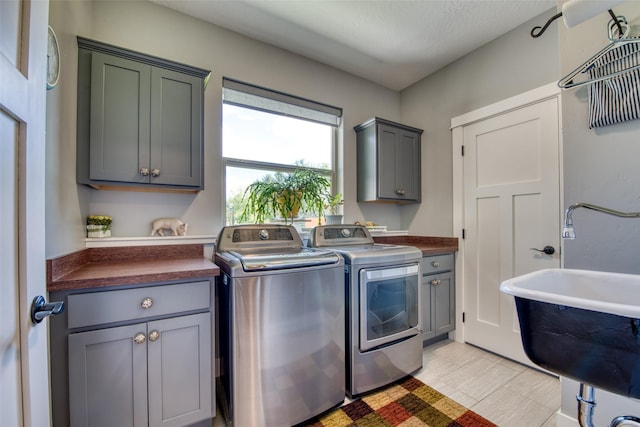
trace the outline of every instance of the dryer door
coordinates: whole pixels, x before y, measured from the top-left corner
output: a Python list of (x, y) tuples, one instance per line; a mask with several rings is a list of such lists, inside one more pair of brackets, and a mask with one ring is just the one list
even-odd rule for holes
[(365, 351), (405, 338), (414, 336), (421, 333), (420, 286), (420, 272), (419, 263), (402, 266), (392, 266), (381, 268), (367, 268), (360, 270), (359, 278), (360, 282), (360, 350)]

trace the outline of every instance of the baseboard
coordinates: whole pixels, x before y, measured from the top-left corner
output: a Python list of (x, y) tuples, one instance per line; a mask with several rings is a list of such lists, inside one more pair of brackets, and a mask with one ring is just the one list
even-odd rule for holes
[(578, 427), (579, 425), (578, 421), (575, 419), (559, 411), (557, 412), (556, 423), (556, 427)]

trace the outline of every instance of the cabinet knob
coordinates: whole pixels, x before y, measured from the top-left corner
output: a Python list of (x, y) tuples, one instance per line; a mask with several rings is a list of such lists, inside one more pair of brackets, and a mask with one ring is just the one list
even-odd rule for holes
[(152, 307), (153, 306), (153, 302), (152, 298), (146, 297), (141, 301), (140, 306), (144, 309), (148, 309)]
[(435, 279), (431, 281), (431, 285), (433, 286), (437, 286), (441, 284), (441, 280), (439, 279)]
[(395, 192), (397, 195), (405, 195), (406, 193), (407, 192), (403, 189), (399, 189), (395, 190)]
[(159, 331), (155, 330), (154, 330), (150, 332), (148, 337), (149, 339), (149, 341), (154, 342), (158, 340), (160, 336), (160, 335)]
[(146, 168), (142, 167), (144, 168), (140, 168), (139, 173), (143, 176), (148, 176), (150, 172), (149, 169), (150, 168)]
[(135, 335), (134, 338), (135, 343), (140, 344), (144, 343), (146, 339), (144, 333), (139, 333)]
[(432, 264), (433, 267), (438, 268), (440, 265), (439, 261), (433, 261)]
[(151, 170), (151, 175), (154, 177), (156, 177), (160, 175), (160, 169), (155, 168)]

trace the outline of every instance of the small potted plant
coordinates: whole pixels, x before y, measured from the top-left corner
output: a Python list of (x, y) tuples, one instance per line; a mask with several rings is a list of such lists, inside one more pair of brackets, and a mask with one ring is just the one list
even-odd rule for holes
[(111, 236), (111, 229), (112, 219), (110, 216), (102, 215), (89, 215), (87, 218), (87, 237), (92, 238), (103, 238)]
[(344, 201), (341, 192), (334, 195), (328, 192), (325, 196), (325, 209), (327, 213), (325, 215), (326, 220), (326, 224), (341, 224), (342, 222), (343, 215), (338, 213), (339, 206), (343, 205)]
[(242, 220), (253, 220), (257, 223), (264, 223), (266, 219), (280, 217), (288, 224), (292, 224), (300, 211), (316, 213), (320, 222), (325, 204), (325, 195), (330, 185), (329, 178), (311, 169), (296, 169), (293, 173), (279, 172), (267, 175), (249, 185), (245, 191), (243, 198), (245, 206), (241, 216)]

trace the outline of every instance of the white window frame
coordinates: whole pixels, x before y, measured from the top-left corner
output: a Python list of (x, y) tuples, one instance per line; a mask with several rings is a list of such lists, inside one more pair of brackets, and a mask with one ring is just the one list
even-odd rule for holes
[[(327, 169), (311, 167), (308, 168), (326, 176), (331, 180), (333, 195), (338, 192), (340, 183), (337, 176), (339, 131), (341, 127), (342, 109), (291, 95), (227, 78), (223, 78), (223, 103), (243, 108), (258, 110), (266, 113), (279, 114), (294, 118), (333, 126), (331, 149), (331, 167)], [(227, 167), (243, 168), (253, 170), (265, 170), (265, 173), (272, 172), (293, 172), (301, 166), (294, 165), (265, 162), (227, 157), (222, 157), (223, 175), (223, 214), (225, 225), (227, 221)]]

